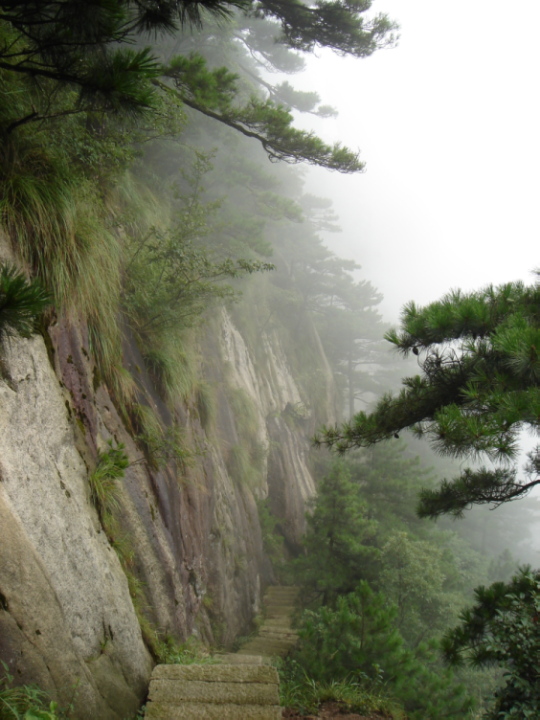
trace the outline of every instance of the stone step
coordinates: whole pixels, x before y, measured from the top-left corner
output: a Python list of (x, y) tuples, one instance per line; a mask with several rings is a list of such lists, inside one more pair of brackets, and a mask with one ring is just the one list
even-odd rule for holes
[[(265, 619), (274, 618), (285, 617), (289, 618), (293, 609), (292, 609), (290, 605), (273, 605), (265, 608)], [(263, 622), (264, 625), (264, 619)]]
[(250, 655), (259, 654), (266, 657), (283, 656), (287, 654), (295, 645), (295, 643), (288, 642), (266, 641), (262, 640), (258, 642), (249, 643), (238, 651), (238, 654), (246, 654)]
[(274, 598), (274, 597), (295, 599), (299, 596), (299, 591), (297, 588), (281, 587), (282, 588), (273, 586), (268, 588), (264, 596), (266, 598)]
[(149, 691), (149, 700), (146, 706), (145, 719), (150, 720), (276, 720), (282, 716), (279, 704), (278, 676), (275, 668), (265, 665), (258, 656), (259, 664), (243, 664), (159, 665), (154, 668)]
[(151, 681), (148, 700), (174, 704), (186, 702), (200, 702), (218, 704), (260, 705), (279, 705), (279, 698), (278, 685), (274, 683), (234, 682), (219, 682), (197, 681), (181, 682), (169, 679), (155, 679)]
[(279, 681), (276, 669), (267, 665), (244, 666), (240, 667), (223, 664), (211, 664), (207, 663), (185, 665), (163, 664), (155, 666), (152, 675), (152, 680), (159, 679), (166, 679), (178, 681), (235, 682), (272, 683), (277, 685)]
[(265, 627), (261, 629), (258, 635), (260, 637), (265, 637), (288, 638), (292, 639), (296, 641), (298, 638), (298, 634), (296, 631), (286, 628), (281, 628), (277, 626), (272, 627)]
[(235, 654), (221, 653), (214, 656), (216, 664), (184, 665), (158, 665), (153, 670), (145, 716), (146, 720), (281, 720), (282, 713), (279, 703), (279, 682), (277, 671), (268, 664), (270, 658), (287, 655), (297, 642), (298, 634), (291, 626), (291, 618), (298, 595), (298, 589), (293, 587), (269, 587), (263, 600), (263, 620), (257, 635), (250, 640)]
[(282, 720), (282, 709), (278, 706), (243, 705), (225, 704), (218, 705), (186, 702), (180, 705), (158, 702), (147, 704), (145, 715), (146, 720)]
[(266, 617), (261, 625), (267, 627), (277, 626), (284, 627), (292, 627), (292, 621), (290, 617), (284, 616), (278, 617)]
[(248, 656), (250, 655), (239, 655), (236, 653), (218, 653), (212, 656), (217, 662), (221, 663), (237, 665), (240, 664), (245, 664), (258, 665), (265, 664), (264, 658), (257, 655)]

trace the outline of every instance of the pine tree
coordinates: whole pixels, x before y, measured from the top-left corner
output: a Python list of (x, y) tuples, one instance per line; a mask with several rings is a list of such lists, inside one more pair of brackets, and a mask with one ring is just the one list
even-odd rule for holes
[(343, 463), (336, 463), (319, 485), (317, 498), (312, 511), (307, 517), (308, 529), (304, 539), (306, 554), (296, 561), (297, 572), (308, 596), (324, 605), (334, 602), (339, 595), (350, 592), (355, 588), (360, 579), (367, 578), (380, 551), (373, 545), (377, 524), (367, 518), (367, 507), (360, 498), (357, 485), (351, 480), (350, 473)]
[(540, 654), (540, 573), (524, 567), (509, 583), (497, 582), (487, 588), (481, 587), (475, 591), (477, 603), (462, 613), (460, 626), (447, 633), (443, 641), (443, 651), (448, 661), (457, 667), (465, 660), (475, 666), (502, 666), (505, 670), (505, 684), (496, 694), (495, 708), (486, 717), (495, 720), (526, 719), (540, 716), (540, 685), (538, 669), (538, 658)]
[(412, 429), (417, 435), (429, 438), (437, 451), (450, 456), (476, 458), (486, 456), (495, 463), (495, 467), (465, 468), (457, 479), (443, 482), (439, 489), (421, 493), (420, 515), (433, 517), (449, 512), (458, 516), (473, 503), (499, 504), (526, 495), (539, 481), (540, 451), (530, 453), (526, 479), (519, 478), (515, 461), (518, 451), (519, 432), (525, 427), (538, 431), (540, 420), (540, 283), (529, 287), (517, 282), (468, 294), (457, 291), (422, 309), (411, 303), (403, 311), (401, 332), (392, 331), (385, 336), (406, 357), (410, 352), (418, 356), (422, 374), (403, 379), (404, 389), (397, 395), (385, 395), (372, 413), (358, 413), (350, 423), (326, 430), (318, 440), (342, 452), (354, 447), (364, 447), (395, 437), (405, 428)]

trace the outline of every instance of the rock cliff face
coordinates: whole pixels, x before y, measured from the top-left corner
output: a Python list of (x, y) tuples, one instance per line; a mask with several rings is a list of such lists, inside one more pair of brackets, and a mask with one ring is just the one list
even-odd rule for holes
[[(152, 665), (152, 637), (184, 640), (194, 634), (207, 642), (227, 645), (247, 630), (260, 602), (262, 589), (272, 580), (272, 569), (264, 553), (257, 501), (265, 500), (279, 521), (288, 548), (295, 549), (303, 533), (306, 502), (314, 492), (309, 439), (319, 418), (307, 407), (305, 392), (294, 373), (278, 329), (259, 333), (257, 347), (251, 346), (225, 310), (220, 311), (200, 338), (201, 374), (212, 393), (216, 407), (215, 421), (208, 423), (194, 398), (167, 407), (161, 398), (134, 343), (125, 342), (125, 364), (136, 380), (140, 401), (151, 408), (163, 427), (179, 424), (189, 453), (184, 463), (177, 459), (160, 466), (148, 462), (135, 435), (96, 373), (84, 323), (63, 319), (52, 323), (45, 337), (10, 338), (0, 348), (0, 526), (3, 532), (0, 559), (0, 656), (18, 682), (36, 683), (73, 710), (71, 715), (82, 720), (122, 720), (133, 717), (145, 696)], [(92, 502), (88, 478), (109, 441), (124, 444), (130, 464), (119, 484), (114, 533), (104, 531), (100, 514)], [(326, 420), (333, 419), (331, 376), (312, 327), (310, 353), (318, 357), (326, 398)]]

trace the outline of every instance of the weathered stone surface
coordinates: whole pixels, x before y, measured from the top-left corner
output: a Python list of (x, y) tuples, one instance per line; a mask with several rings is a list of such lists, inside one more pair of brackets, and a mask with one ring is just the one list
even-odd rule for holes
[(149, 720), (280, 720), (283, 712), (279, 706), (257, 706), (226, 704), (228, 705), (219, 705), (192, 703), (185, 703), (180, 706), (164, 703), (148, 703), (145, 718)]
[(150, 658), (144, 646), (125, 577), (117, 557), (107, 541), (89, 500), (87, 469), (75, 447), (73, 431), (57, 379), (50, 365), (43, 340), (35, 337), (29, 340), (13, 338), (4, 343), (2, 350), (3, 377), (0, 381), (0, 495), (2, 542), (0, 557), (0, 590), (4, 599), (0, 622), (9, 631), (0, 637), (0, 656), (7, 659), (10, 671), (15, 677), (39, 683), (62, 701), (75, 703), (74, 716), (79, 719), (121, 720), (136, 709), (144, 695), (151, 665)]
[(152, 674), (152, 679), (163, 679), (180, 682), (199, 681), (211, 682), (261, 683), (270, 683), (276, 685), (280, 682), (276, 669), (266, 665), (244, 666), (233, 666), (218, 664), (168, 665), (162, 664), (155, 667)]
[(297, 643), (298, 639), (297, 631), (291, 630), (291, 618), (299, 590), (295, 587), (273, 586), (268, 588), (263, 599), (263, 619), (256, 635), (248, 640), (238, 651), (238, 655), (258, 655), (268, 658), (283, 656), (287, 655)]
[(267, 664), (261, 656), (255, 655), (240, 655), (236, 653), (218, 653), (213, 656), (216, 660), (225, 664), (240, 665), (238, 664), (255, 665)]
[(279, 700), (278, 684), (272, 683), (239, 682), (236, 678), (233, 682), (197, 681), (181, 682), (163, 679), (152, 679), (150, 686), (149, 699), (156, 702), (175, 703), (185, 702), (249, 704), (258, 705), (279, 705)]
[[(306, 502), (315, 492), (308, 459), (311, 416), (303, 428), (288, 427), (286, 409), (302, 405), (302, 395), (276, 332), (262, 332), (256, 349), (249, 346), (226, 312), (209, 331), (204, 353), (204, 378), (218, 393), (218, 417), (211, 435), (206, 436), (193, 399), (166, 407), (128, 330), (125, 334), (124, 361), (136, 382), (136, 401), (153, 409), (165, 428), (176, 423), (197, 453), (188, 468), (173, 462), (159, 470), (150, 470), (95, 368), (86, 325), (72, 317), (59, 317), (49, 329), (47, 348), (40, 337), (10, 340), (0, 353), (0, 528), (3, 536), (0, 557), (0, 656), (19, 682), (38, 683), (65, 705), (74, 702), (73, 720), (123, 720), (133, 714), (147, 692), (151, 661), (142, 639), (124, 573), (89, 498), (88, 475), (109, 439), (125, 444), (130, 464), (119, 486), (118, 537), (129, 542), (130, 568), (140, 583), (144, 613), (158, 633), (182, 640), (193, 635), (227, 644), (246, 632), (261, 603), (261, 589), (272, 580), (272, 572), (264, 555), (256, 501), (269, 495), (271, 507), (284, 518), (282, 529), (291, 548), (302, 535)], [(258, 440), (269, 456), (254, 486), (241, 482), (227, 470), (227, 449), (240, 442), (227, 389), (231, 387), (246, 392), (256, 406)], [(4, 239), (0, 237), (0, 258), (17, 259)], [(276, 593), (276, 601), (289, 600), (288, 592)]]

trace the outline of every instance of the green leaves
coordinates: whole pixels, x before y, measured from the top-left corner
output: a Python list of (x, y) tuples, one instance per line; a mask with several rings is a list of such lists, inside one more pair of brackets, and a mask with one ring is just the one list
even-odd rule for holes
[(300, 645), (295, 657), (314, 681), (327, 681), (347, 678), (354, 681), (370, 679), (375, 683), (383, 680), (394, 696), (403, 703), (411, 720), (425, 720), (429, 718), (452, 717), (461, 718), (471, 708), (472, 702), (450, 672), (443, 670), (438, 664), (435, 652), (437, 644), (419, 646), (414, 652), (406, 648), (403, 638), (396, 626), (396, 608), (390, 605), (382, 593), (375, 593), (366, 582), (361, 582), (353, 593), (339, 597), (334, 607), (321, 607), (316, 612), (305, 611), (299, 631)]
[(319, 0), (311, 5), (300, 0), (262, 0), (255, 3), (255, 12), (264, 17), (273, 17), (281, 23), (283, 42), (296, 50), (311, 51), (316, 47), (328, 47), (341, 54), (347, 54), (357, 57), (367, 57), (380, 48), (392, 46), (398, 41), (394, 33), (398, 26), (385, 15), (380, 14), (369, 20), (361, 16), (371, 7), (371, 0)]
[(161, 65), (152, 54), (149, 48), (138, 51), (127, 49), (120, 49), (103, 57), (96, 58), (96, 62), (89, 66), (81, 88), (79, 101), (82, 107), (117, 113), (121, 112), (136, 115), (153, 108), (156, 104), (155, 89), (150, 81), (161, 74)]
[(96, 467), (89, 477), (90, 490), (92, 499), (97, 509), (102, 513), (108, 513), (119, 508), (118, 491), (118, 487), (116, 484), (116, 480), (123, 477), (126, 469), (129, 465), (129, 461), (123, 444), (114, 446), (112, 440), (109, 440), (108, 449), (99, 453)]
[(523, 567), (508, 583), (497, 582), (487, 588), (481, 587), (475, 591), (476, 601), (475, 605), (461, 614), (461, 625), (446, 634), (443, 643), (444, 654), (450, 663), (458, 665), (465, 660), (474, 665), (501, 665), (505, 670), (505, 685), (498, 691), (495, 707), (487, 717), (493, 720), (507, 720), (539, 717), (540, 709), (540, 666), (538, 660), (540, 653), (540, 574)]
[(296, 562), (297, 572), (306, 589), (307, 595), (316, 598), (320, 598), (324, 604), (334, 601), (339, 594), (347, 593), (354, 589), (359, 579), (365, 576), (377, 561), (380, 551), (372, 545), (378, 523), (368, 518), (367, 506), (360, 498), (357, 484), (352, 481), (350, 473), (343, 463), (336, 463), (319, 485), (317, 499), (312, 512), (307, 517), (308, 529), (304, 539), (307, 555), (299, 557)]
[(51, 299), (37, 281), (29, 281), (21, 271), (9, 266), (0, 266), (0, 339), (17, 334), (28, 337), (34, 332), (36, 319), (50, 303)]
[[(490, 287), (469, 295), (456, 291), (421, 310), (412, 302), (403, 309), (401, 331), (392, 330), (386, 337), (404, 354), (423, 352), (420, 362), (423, 374), (403, 380), (404, 388), (397, 396), (384, 396), (371, 414), (358, 414), (351, 423), (325, 430), (321, 441), (341, 451), (357, 446), (368, 446), (410, 427), (417, 434), (428, 438), (439, 453), (457, 457), (486, 456), (496, 462), (510, 462), (517, 456), (519, 431), (525, 426), (536, 430), (540, 425), (540, 323), (538, 312), (540, 301), (540, 285), (526, 287), (521, 283), (511, 283), (497, 288)], [(516, 469), (483, 469), (476, 472), (465, 470), (460, 479), (442, 484), (439, 496), (432, 491), (422, 496), (420, 513), (433, 517), (446, 511), (458, 515), (472, 503), (499, 503), (524, 495), (538, 481), (537, 477), (529, 482), (516, 481)]]
[(48, 695), (35, 685), (13, 686), (13, 677), (8, 670), (8, 666), (4, 661), (0, 661), (4, 674), (0, 679), (0, 720), (59, 720), (57, 703), (49, 700)]
[[(294, 128), (292, 114), (285, 106), (276, 104), (271, 100), (251, 96), (247, 102), (242, 100), (237, 76), (225, 68), (209, 69), (204, 58), (199, 53), (193, 53), (188, 57), (175, 58), (164, 74), (173, 80), (181, 98), (185, 104), (211, 118), (220, 122), (250, 138), (258, 140), (271, 160), (283, 160), (290, 163), (305, 162), (346, 173), (362, 171), (364, 165), (355, 153), (337, 143), (329, 146), (312, 133)], [(166, 91), (171, 90), (165, 85), (160, 85)]]
[(177, 334), (201, 321), (203, 314), (217, 301), (234, 299), (239, 293), (228, 283), (234, 279), (258, 272), (270, 271), (274, 268), (273, 264), (254, 259), (233, 257), (210, 247), (206, 237), (211, 233), (215, 214), (220, 206), (220, 201), (204, 202), (203, 179), (211, 167), (209, 156), (198, 152), (191, 170), (184, 172), (183, 178), (188, 186), (186, 193), (176, 190), (176, 211), (170, 229), (164, 231), (153, 226), (143, 237), (133, 238), (128, 249), (128, 258), (125, 269), (125, 292), (123, 302), (124, 310), (139, 340), (147, 345), (150, 338), (159, 345), (164, 336)]

